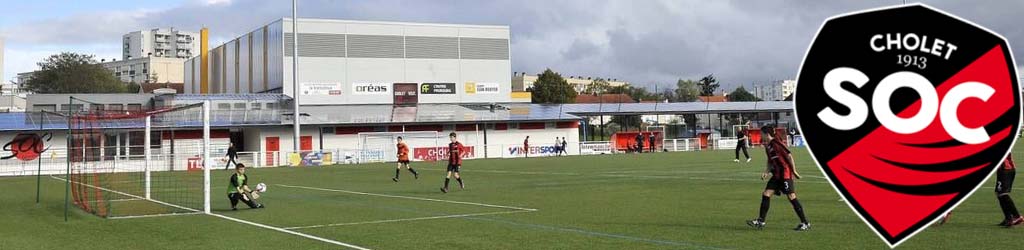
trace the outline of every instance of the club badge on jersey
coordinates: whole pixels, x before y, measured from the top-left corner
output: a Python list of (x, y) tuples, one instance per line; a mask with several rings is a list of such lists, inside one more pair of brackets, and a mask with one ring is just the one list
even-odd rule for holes
[(923, 4), (911, 4), (849, 13), (826, 19), (808, 49), (800, 69), (794, 103), (798, 125), (816, 163), (853, 210), (892, 248), (903, 242), (949, 211), (982, 185), (983, 181), (994, 172), (1008, 153), (1021, 125), (1021, 99), (1017, 73), (1008, 42), (1000, 35), (961, 18)]

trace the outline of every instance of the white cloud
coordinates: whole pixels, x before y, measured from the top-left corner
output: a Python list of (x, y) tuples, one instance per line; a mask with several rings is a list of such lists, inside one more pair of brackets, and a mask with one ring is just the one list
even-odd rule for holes
[[(304, 17), (425, 22), (510, 25), (512, 32), (512, 71), (538, 73), (548, 67), (566, 74), (624, 79), (642, 85), (652, 83), (669, 85), (679, 78), (696, 78), (709, 73), (715, 73), (726, 88), (758, 81), (794, 78), (801, 58), (816, 29), (826, 17), (854, 10), (896, 4), (890, 0), (844, 1), (712, 1), (678, 0), (638, 1), (612, 0), (605, 1), (583, 0), (546, 1), (542, 0), (499, 1), (404, 1), (400, 0), (362, 1), (300, 0), (300, 15)], [(22, 23), (0, 28), (0, 34), (8, 34), (8, 47), (24, 51), (15, 53), (41, 53), (36, 51), (60, 51), (46, 48), (93, 49), (107, 45), (118, 48), (121, 34), (134, 30), (171, 26), (185, 30), (196, 30), (204, 26), (211, 27), (212, 41), (225, 41), (281, 17), (291, 16), (291, 1), (230, 0), (191, 0), (178, 7), (161, 10), (120, 10), (78, 15), (57, 19)], [(964, 2), (948, 0), (927, 1), (927, 3), (975, 21), (1005, 35), (1012, 42), (1024, 41), (1024, 29), (1020, 29), (1017, 12), (1024, 7), (1024, 1), (1002, 1)], [(27, 68), (35, 62), (10, 58), (6, 67)], [(1017, 58), (1024, 58), (1024, 46), (1012, 46), (1018, 48)], [(89, 53), (106, 53), (91, 51), (78, 51)]]

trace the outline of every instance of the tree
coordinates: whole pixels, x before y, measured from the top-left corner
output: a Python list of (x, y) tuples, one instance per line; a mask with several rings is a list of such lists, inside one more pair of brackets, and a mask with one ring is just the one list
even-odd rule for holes
[(93, 55), (89, 55), (65, 52), (51, 56), (38, 63), (41, 69), (34, 74), (25, 84), (26, 88), (37, 93), (137, 93), (139, 89), (122, 82), (115, 76), (113, 72), (97, 64)]
[(615, 115), (611, 117), (610, 122), (611, 123), (619, 125), (619, 129), (630, 130), (638, 130), (642, 124), (641, 115)]
[(693, 102), (699, 100), (698, 96), (701, 94), (700, 89), (695, 81), (691, 80), (687, 80), (679, 79), (677, 82), (676, 90), (675, 90), (673, 102)]
[(532, 103), (574, 103), (577, 95), (575, 89), (559, 74), (547, 68), (538, 78), (534, 83), (531, 90), (532, 94)]
[(731, 101), (739, 102), (760, 101), (762, 100), (751, 93), (746, 90), (742, 85), (728, 95), (728, 99)]
[(593, 80), (591, 84), (589, 84), (583, 92), (585, 94), (595, 95), (602, 94), (606, 94), (612, 88), (609, 82), (602, 78), (598, 78)]
[(702, 77), (697, 83), (698, 88), (699, 86), (701, 96), (713, 96), (715, 91), (719, 88), (719, 84), (717, 83), (717, 79), (712, 75), (714, 74), (710, 74), (704, 77)]

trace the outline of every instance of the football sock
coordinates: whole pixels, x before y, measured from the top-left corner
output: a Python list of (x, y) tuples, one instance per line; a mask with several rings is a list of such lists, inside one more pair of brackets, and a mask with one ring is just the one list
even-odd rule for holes
[(414, 169), (410, 168), (408, 168), (408, 171), (414, 174), (414, 175), (418, 175), (418, 174)]
[(459, 186), (463, 185), (463, 182), (460, 177), (455, 179), (457, 180), (457, 182), (461, 185)]
[(808, 223), (806, 218), (804, 212), (803, 208), (798, 199), (792, 199), (794, 200), (790, 200), (794, 210), (798, 216), (802, 223)]
[(444, 188), (447, 189), (449, 185), (450, 179), (451, 178), (445, 178)]
[(760, 211), (758, 219), (763, 222), (765, 219), (766, 215), (769, 210), (770, 204), (770, 197), (768, 196), (762, 196)]
[(396, 168), (395, 172), (395, 176), (396, 180), (398, 178), (400, 173), (400, 169)]
[(1004, 215), (1004, 219), (1009, 220), (1010, 220), (1012, 216), (1007, 206), (1005, 196), (997, 196), (998, 201), (1001, 209)]
[(1016, 207), (1012, 200), (1012, 198), (1008, 195), (1002, 195), (1004, 196), (999, 196), (999, 199), (1001, 204), (1004, 208), (1003, 207), (1004, 212), (1009, 218), (1013, 218), (1018, 217), (1020, 216), (1019, 212)]

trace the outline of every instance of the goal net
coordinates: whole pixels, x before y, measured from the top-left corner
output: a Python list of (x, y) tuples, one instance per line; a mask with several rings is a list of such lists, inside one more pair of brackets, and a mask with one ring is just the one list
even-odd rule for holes
[(437, 160), (445, 155), (441, 151), (447, 151), (445, 147), (447, 144), (446, 138), (441, 137), (440, 133), (435, 131), (418, 131), (414, 132), (367, 132), (358, 134), (359, 138), (360, 150), (359, 157), (362, 162), (386, 162), (397, 161), (397, 149), (396, 145), (398, 136), (402, 138), (409, 148), (410, 160), (430, 161)]
[(69, 117), (68, 160), (70, 192), (74, 205), (87, 212), (107, 218), (166, 215), (171, 214), (209, 212), (209, 171), (204, 168), (204, 159), (209, 158), (209, 129), (209, 116), (202, 103), (190, 105), (139, 111), (107, 110), (96, 109), (75, 113)]

